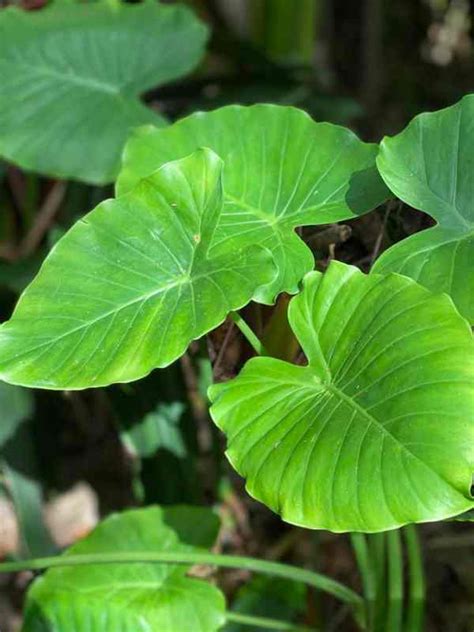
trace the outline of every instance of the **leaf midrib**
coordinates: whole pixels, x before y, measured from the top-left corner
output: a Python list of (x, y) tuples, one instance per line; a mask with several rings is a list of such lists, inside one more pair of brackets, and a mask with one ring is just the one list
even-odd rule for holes
[[(279, 218), (275, 215), (268, 213), (263, 210), (248, 203), (243, 200), (232, 195), (224, 191), (224, 206), (228, 202), (238, 205), (252, 214), (259, 218), (273, 228), (275, 228), (275, 225), (279, 223)], [(225, 209), (222, 214), (225, 218)]]
[[(381, 433), (394, 441), (398, 445), (411, 457), (415, 459), (436, 475), (443, 483), (448, 485), (450, 489), (453, 489), (464, 498), (467, 498), (437, 471), (430, 465), (421, 459), (418, 455), (413, 452), (392, 433), (375, 417), (359, 404), (350, 396), (332, 382), (321, 377), (318, 372), (312, 366), (307, 366), (306, 369), (312, 376), (319, 388), (325, 390), (332, 395), (348, 404), (351, 409), (359, 413), (368, 420), (371, 425), (377, 427)], [(292, 386), (296, 386), (300, 384), (300, 380), (295, 381), (285, 380), (276, 380), (283, 384), (289, 384)], [(306, 379), (302, 389), (313, 389), (313, 385), (308, 385)], [(321, 395), (321, 390), (317, 395)]]
[[(329, 198), (318, 204), (301, 205), (295, 210), (281, 214), (274, 213), (278, 209), (273, 209), (273, 212), (268, 212), (228, 193), (224, 191), (224, 205), (229, 202), (233, 204), (238, 205), (267, 224), (276, 232), (285, 228), (293, 229), (300, 226), (307, 226), (318, 225), (314, 218), (310, 220), (301, 218), (300, 214), (305, 212), (325, 210), (332, 205), (328, 204)], [(338, 189), (342, 189), (346, 184), (345, 181)], [(224, 209), (222, 216), (224, 219), (226, 214)], [(331, 203), (333, 205), (338, 203)]]
[(92, 320), (83, 323), (77, 327), (70, 330), (54, 338), (48, 340), (15, 356), (15, 360), (23, 356), (28, 355), (48, 345), (55, 344), (64, 338), (77, 332), (85, 328), (90, 327), (100, 321), (119, 312), (124, 309), (142, 301), (145, 301), (158, 295), (185, 284), (192, 284), (192, 282), (207, 275), (203, 274), (197, 276), (192, 279), (187, 278), (187, 277), (161, 287), (157, 290), (135, 298), (132, 300), (122, 304)]
[[(34, 65), (29, 64), (23, 61), (16, 61), (2, 61), (0, 63), (11, 66), (15, 66), (21, 70), (27, 70), (32, 76), (37, 75), (49, 77), (57, 81), (64, 83), (68, 83), (76, 87), (86, 88), (88, 90), (106, 94), (117, 97), (126, 98), (126, 95), (122, 92), (126, 85), (118, 86), (115, 84), (104, 82), (77, 74), (70, 74), (57, 71), (46, 66)], [(130, 99), (137, 95), (129, 95)]]
[[(192, 276), (186, 274), (176, 281), (170, 283), (144, 295), (137, 297), (132, 300), (122, 304), (111, 310), (66, 332), (58, 336), (41, 343), (21, 353), (14, 356), (15, 361), (22, 357), (27, 356), (42, 348), (55, 344), (66, 337), (93, 325), (107, 317), (112, 316), (124, 309), (142, 301), (147, 301), (152, 298), (177, 287), (188, 285), (192, 288), (193, 284), (197, 281), (203, 278), (208, 278), (212, 280), (219, 270), (213, 270), (210, 272), (205, 272)], [(0, 360), (0, 364), (8, 363), (12, 358)], [(0, 326), (0, 333), (4, 327)], [(7, 321), (6, 325), (11, 321)]]
[[(398, 445), (411, 457), (415, 459), (437, 476), (443, 483), (448, 485), (450, 489), (453, 489), (464, 498), (465, 496), (457, 489), (436, 470), (430, 465), (421, 459), (417, 454), (413, 452), (380, 422), (377, 418), (372, 415), (352, 398), (334, 384), (330, 382), (321, 381), (324, 388), (331, 394), (345, 402), (354, 410), (358, 412), (372, 424), (378, 428), (380, 432), (394, 441)], [(316, 375), (319, 382), (320, 378)]]

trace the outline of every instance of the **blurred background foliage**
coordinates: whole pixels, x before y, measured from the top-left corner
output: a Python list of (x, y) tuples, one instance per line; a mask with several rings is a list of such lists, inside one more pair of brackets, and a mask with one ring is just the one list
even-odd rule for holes
[[(242, 483), (225, 461), (223, 439), (208, 419), (206, 389), (212, 380), (232, 377), (251, 352), (229, 321), (191, 348), (179, 362), (136, 383), (80, 392), (30, 391), (0, 384), (0, 558), (50, 554), (83, 536), (108, 512), (130, 506), (179, 503), (216, 505), (223, 523), (217, 550), (288, 561), (313, 568), (358, 587), (361, 582), (347, 537), (288, 526), (244, 492)], [(384, 134), (398, 133), (414, 114), (447, 106), (474, 89), (474, 54), (471, 31), (472, 3), (467, 0), (362, 0), (186, 0), (188, 4), (212, 30), (205, 58), (193, 74), (144, 94), (145, 103), (172, 121), (198, 109), (209, 110), (230, 103), (270, 102), (301, 107), (316, 119), (345, 124), (359, 133), (364, 140), (379, 141)], [(18, 297), (58, 238), (79, 218), (112, 193), (112, 185), (96, 186), (41, 177), (0, 161), (0, 322), (8, 318)], [(468, 522), (425, 525), (421, 530), (428, 580), (427, 630), (461, 632), (471, 630), (474, 617), (474, 539)], [(331, 256), (367, 269), (379, 252), (405, 236), (431, 225), (428, 217), (401, 204), (391, 205), (342, 226), (321, 227), (309, 237), (322, 270)], [(222, 576), (222, 583), (235, 611), (299, 620), (325, 630), (352, 630), (345, 608), (302, 587), (261, 579), (251, 580), (245, 571), (232, 571)], [(29, 575), (0, 577), (0, 627), (3, 632), (14, 632), (20, 620), (22, 596)], [(16, 4), (29, 11), (41, 10), (44, 0), (2, 1), (0, 5)], [(232, 623), (227, 632), (241, 629)]]

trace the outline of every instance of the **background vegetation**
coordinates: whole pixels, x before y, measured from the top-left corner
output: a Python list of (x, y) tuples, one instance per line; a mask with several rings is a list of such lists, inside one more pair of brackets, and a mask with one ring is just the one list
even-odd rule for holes
[[(216, 550), (290, 562), (317, 570), (358, 588), (361, 576), (349, 537), (290, 527), (244, 492), (242, 482), (225, 461), (223, 436), (209, 421), (206, 391), (210, 381), (233, 377), (252, 352), (230, 320), (191, 349), (180, 361), (133, 384), (79, 392), (12, 392), (0, 384), (0, 415), (15, 427), (1, 451), (0, 556), (28, 557), (46, 555), (79, 539), (102, 517), (115, 510), (142, 505), (188, 503), (216, 506), (223, 523)], [(212, 30), (206, 58), (190, 76), (146, 92), (145, 100), (154, 110), (173, 120), (200, 109), (209, 110), (230, 103), (270, 102), (301, 107), (315, 119), (341, 123), (355, 129), (364, 140), (379, 141), (384, 134), (398, 133), (417, 112), (441, 108), (474, 91), (474, 53), (470, 31), (472, 6), (467, 0), (416, 0), (348, 2), (344, 0), (197, 0), (188, 2)], [(112, 185), (96, 186), (38, 176), (0, 161), (0, 321), (8, 319), (20, 291), (31, 280), (48, 250), (74, 221), (112, 193)], [(428, 586), (426, 630), (445, 632), (471, 631), (474, 618), (474, 538), (468, 524), (448, 522), (419, 527)], [(341, 225), (325, 226), (310, 236), (319, 269), (324, 270), (332, 257), (367, 270), (379, 253), (397, 241), (433, 224), (433, 219), (400, 203), (388, 203), (376, 212)], [(297, 620), (325, 630), (352, 629), (345, 607), (304, 587), (261, 578), (249, 581), (248, 571), (226, 571), (220, 583), (238, 611)], [(0, 630), (12, 632), (19, 626), (23, 593), (31, 575), (27, 573), (0, 576)], [(41, 10), (41, 0), (30, 0), (21, 4), (27, 10)], [(210, 352), (211, 364), (203, 352), (205, 345)], [(228, 626), (228, 632), (240, 630), (237, 624)]]

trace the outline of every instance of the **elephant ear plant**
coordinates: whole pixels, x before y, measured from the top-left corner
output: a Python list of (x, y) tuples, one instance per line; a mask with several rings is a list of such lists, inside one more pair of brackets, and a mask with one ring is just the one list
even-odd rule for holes
[(429, 214), (437, 222), (436, 226), (401, 241), (383, 254), (373, 268), (375, 272), (387, 273), (393, 271), (407, 275), (434, 291), (449, 293), (461, 314), (473, 325), (474, 321), (474, 280), (473, 267), (474, 245), (474, 181), (472, 177), (474, 162), (472, 147), (474, 140), (474, 95), (468, 95), (455, 105), (434, 113), (424, 113), (416, 117), (399, 136), (383, 139), (377, 162), (381, 174), (390, 189), (404, 202)]
[(40, 11), (28, 12), (10, 6), (0, 12), (0, 73), (2, 80), (0, 91), (0, 155), (30, 171), (97, 184), (114, 181), (119, 168), (121, 151), (131, 127), (148, 123), (164, 126), (166, 118), (141, 103), (139, 96), (150, 89), (180, 77), (195, 67), (202, 55), (208, 29), (183, 5), (168, 6), (153, 2), (123, 4), (118, 2), (66, 3), (56, 0)]
[[(24, 292), (10, 320), (0, 327), (0, 378), (14, 385), (52, 389), (83, 389), (136, 380), (182, 356), (189, 344), (219, 326), (230, 314), (260, 356), (249, 360), (236, 378), (210, 387), (211, 416), (227, 437), (229, 462), (246, 480), (248, 492), (292, 524), (337, 532), (381, 532), (413, 523), (447, 519), (473, 509), (474, 425), (472, 421), (474, 350), (469, 322), (470, 286), (461, 284), (471, 247), (469, 194), (474, 126), (467, 99), (453, 109), (415, 121), (400, 137), (384, 140), (376, 167), (378, 146), (363, 143), (348, 129), (314, 121), (295, 108), (267, 105), (231, 106), (207, 113), (196, 113), (166, 128), (146, 127), (136, 130), (126, 146), (115, 199), (104, 202), (78, 222), (53, 248), (36, 278)], [(87, 539), (62, 557), (28, 563), (35, 568), (58, 566), (33, 584), (27, 604), (25, 631), (112, 630), (126, 604), (121, 630), (128, 632), (152, 629), (179, 632), (192, 607), (195, 632), (217, 630), (236, 614), (226, 613), (218, 588), (184, 576), (183, 564), (201, 563), (241, 567), (296, 579), (327, 591), (351, 604), (359, 626), (374, 630), (372, 618), (361, 610), (361, 598), (350, 590), (314, 573), (259, 560), (213, 555), (201, 551), (214, 540), (197, 534), (211, 517), (194, 518), (175, 508), (174, 523), (164, 510), (151, 508), (108, 519)], [(388, 200), (390, 193), (383, 181), (404, 200), (433, 214), (441, 224), (384, 254), (371, 275), (336, 260), (319, 272), (300, 228), (356, 218)], [(238, 311), (251, 302), (272, 305), (282, 292), (293, 294), (288, 311), (289, 325), (302, 352), (282, 360), (271, 356)], [(446, 146), (453, 119), (459, 127), (458, 145)], [(449, 271), (441, 242), (452, 249)], [(399, 551), (399, 541), (391, 539), (392, 550)]]

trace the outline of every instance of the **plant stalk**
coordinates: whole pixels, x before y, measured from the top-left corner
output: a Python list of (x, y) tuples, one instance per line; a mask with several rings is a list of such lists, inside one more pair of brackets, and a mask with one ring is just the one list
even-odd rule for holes
[(387, 586), (386, 567), (386, 533), (373, 533), (368, 536), (369, 552), (374, 575), (375, 587), (375, 608), (373, 625), (375, 630), (384, 629), (386, 618), (386, 590)]
[(425, 581), (420, 543), (415, 525), (407, 525), (404, 530), (409, 569), (410, 585), (409, 590), (407, 619), (405, 627), (412, 632), (422, 632), (423, 628), (425, 597)]
[(8, 573), (26, 570), (40, 570), (56, 567), (102, 564), (156, 563), (184, 565), (210, 565), (227, 568), (245, 569), (254, 572), (276, 576), (303, 583), (328, 593), (344, 602), (351, 604), (357, 610), (361, 610), (363, 606), (363, 598), (354, 591), (336, 581), (315, 572), (281, 563), (242, 556), (235, 556), (207, 553), (185, 552), (144, 552), (99, 553), (95, 554), (65, 555), (4, 563), (0, 564), (0, 573)]
[(264, 617), (249, 615), (228, 611), (226, 614), (227, 621), (246, 626), (252, 626), (252, 628), (263, 628), (267, 630), (275, 630), (291, 632), (316, 632), (315, 628), (309, 628), (304, 626), (300, 626), (292, 623)]
[(249, 18), (251, 35), (255, 44), (271, 58), (280, 63), (301, 64), (310, 67), (313, 63), (315, 44), (317, 39), (322, 3), (318, 0), (299, 0), (297, 8), (287, 0), (252, 0), (249, 4)]
[(402, 623), (403, 593), (403, 570), (401, 540), (399, 530), (394, 530), (387, 533), (388, 557), (388, 610), (386, 620), (387, 632), (400, 632)]
[(258, 355), (265, 356), (269, 355), (265, 347), (247, 323), (243, 318), (238, 312), (230, 312), (230, 316), (241, 332)]
[(366, 536), (362, 533), (355, 532), (350, 534), (353, 549), (361, 576), (365, 599), (366, 616), (366, 620), (368, 624), (368, 630), (372, 631), (374, 627), (374, 622), (376, 602), (376, 580), (371, 558), (370, 557)]

